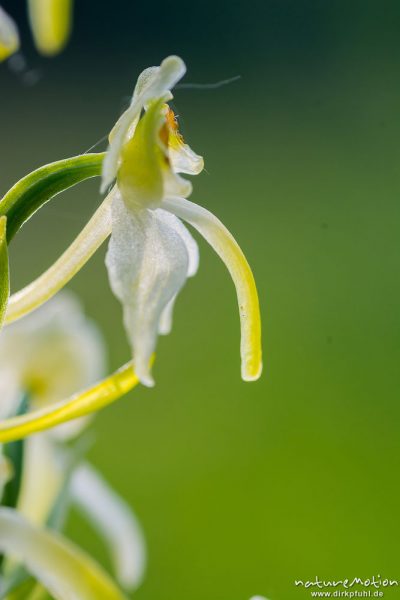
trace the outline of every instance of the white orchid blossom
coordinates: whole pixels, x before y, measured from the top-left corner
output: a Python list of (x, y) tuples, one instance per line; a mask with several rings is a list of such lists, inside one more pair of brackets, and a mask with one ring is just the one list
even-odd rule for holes
[(14, 21), (8, 13), (0, 6), (0, 63), (16, 52), (19, 48), (20, 43), (18, 30)]
[[(70, 467), (70, 452), (63, 443), (79, 434), (87, 423), (85, 418), (66, 423), (48, 432), (31, 437), (24, 442), (23, 461), (18, 496), (13, 513), (0, 508), (0, 551), (19, 560), (58, 598), (68, 600), (73, 597), (85, 599), (103, 597), (122, 598), (123, 596), (107, 576), (84, 554), (59, 535), (42, 529), (49, 521), (61, 494), (66, 494), (103, 538), (110, 554), (118, 582), (126, 589), (135, 589), (142, 580), (146, 562), (146, 553), (143, 534), (135, 516), (128, 506), (87, 463), (83, 463)], [(38, 310), (0, 333), (0, 382), (7, 382), (0, 394), (0, 409), (3, 415), (16, 414), (24, 397), (30, 409), (40, 405), (43, 410), (74, 389), (87, 386), (104, 373), (105, 361), (102, 339), (96, 327), (83, 316), (78, 302), (72, 295), (63, 293)], [(4, 473), (1, 489), (6, 490), (5, 485), (13, 474), (4, 455), (1, 463)], [(3, 571), (9, 576), (19, 563), (8, 560)], [(77, 574), (81, 570), (81, 579), (68, 582), (68, 574)], [(94, 589), (89, 595), (88, 578), (93, 577)], [(16, 529), (15, 540), (9, 536), (10, 527)], [(98, 596), (103, 588), (114, 595)]]
[[(179, 134), (177, 122), (172, 111), (166, 103), (171, 99), (171, 89), (185, 73), (185, 65), (180, 58), (172, 56), (163, 61), (160, 67), (147, 69), (139, 78), (130, 107), (121, 117), (110, 136), (110, 146), (103, 164), (103, 191), (116, 178), (119, 191), (112, 203), (112, 232), (106, 262), (112, 289), (123, 305), (125, 327), (132, 347), (135, 370), (142, 383), (152, 386), (153, 382), (149, 369), (149, 360), (155, 348), (157, 333), (170, 329), (163, 324), (170, 319), (171, 305), (188, 277), (197, 271), (198, 253), (195, 242), (178, 217), (188, 221), (203, 234), (226, 263), (237, 285), (242, 322), (242, 375), (245, 380), (257, 379), (261, 370), (257, 297), (251, 272), (238, 246), (219, 221), (206, 211), (186, 200), (193, 187), (179, 173), (196, 175), (203, 169), (203, 159), (192, 151)], [(144, 108), (145, 114), (139, 119)]]
[(158, 333), (166, 333), (170, 330), (173, 303), (187, 278), (195, 274), (198, 266), (198, 251), (196, 243), (180, 219), (189, 223), (207, 240), (227, 266), (236, 287), (241, 324), (242, 378), (248, 382), (260, 377), (262, 368), (261, 349), (261, 329), (257, 291), (251, 270), (240, 248), (233, 237), (218, 219), (207, 210), (187, 200), (192, 188), (191, 183), (181, 177), (180, 173), (195, 175), (203, 169), (203, 159), (192, 151), (179, 134), (176, 118), (167, 103), (172, 97), (171, 89), (184, 74), (186, 69), (182, 59), (171, 55), (158, 66), (146, 69), (139, 77), (130, 106), (118, 121), (110, 135), (110, 145), (103, 162), (102, 191), (106, 190), (116, 178), (116, 183), (100, 208), (74, 243), (50, 269), (27, 287), (10, 298), (6, 320), (9, 323), (41, 304), (69, 281), (107, 237), (111, 235), (106, 261), (111, 287), (123, 306), (125, 328), (132, 348), (132, 356), (136, 374), (142, 383), (149, 386), (153, 384), (150, 368), (150, 359), (155, 348)]

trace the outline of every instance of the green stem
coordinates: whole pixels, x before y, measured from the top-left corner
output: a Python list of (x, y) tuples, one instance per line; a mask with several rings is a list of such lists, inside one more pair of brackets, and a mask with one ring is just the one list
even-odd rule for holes
[(7, 242), (7, 219), (3, 215), (0, 219), (0, 329), (6, 312), (10, 292), (9, 273), (8, 251)]
[[(23, 440), (17, 440), (4, 445), (3, 452), (4, 456), (11, 461), (14, 474), (11, 480), (6, 485), (4, 489), (1, 505), (13, 508), (17, 505), (22, 479), (24, 449)], [(29, 406), (29, 398), (26, 393), (22, 398), (17, 414), (17, 416), (23, 415), (27, 413)]]
[(11, 240), (25, 222), (43, 205), (56, 195), (84, 180), (100, 175), (103, 161), (104, 153), (93, 153), (81, 155), (55, 162), (37, 169), (20, 180), (10, 189), (0, 201), (0, 216), (7, 216), (7, 242)]

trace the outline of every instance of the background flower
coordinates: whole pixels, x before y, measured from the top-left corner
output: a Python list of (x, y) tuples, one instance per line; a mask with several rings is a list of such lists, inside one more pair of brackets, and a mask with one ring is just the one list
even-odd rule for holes
[[(122, 594), (94, 562), (64, 538), (52, 532), (63, 528), (71, 504), (75, 505), (103, 539), (111, 560), (117, 580), (125, 588), (131, 590), (141, 584), (146, 564), (146, 554), (144, 538), (139, 524), (130, 507), (109, 486), (96, 470), (82, 460), (83, 446), (66, 444), (79, 434), (88, 423), (88, 418), (81, 418), (27, 439), (2, 446), (2, 505), (11, 509), (0, 508), (0, 549), (7, 557), (3, 563), (0, 581), (2, 592), (14, 590), (18, 597), (25, 597), (32, 592), (32, 600), (35, 596), (35, 587), (25, 575), (24, 567), (58, 598), (67, 600), (74, 594), (87, 600), (105, 595), (122, 599)], [(0, 396), (2, 417), (27, 412), (53, 403), (100, 378), (105, 369), (103, 340), (96, 326), (84, 317), (78, 300), (70, 294), (64, 293), (59, 295), (38, 310), (3, 330), (0, 337), (0, 379), (4, 388)], [(90, 579), (93, 584), (87, 588)]]

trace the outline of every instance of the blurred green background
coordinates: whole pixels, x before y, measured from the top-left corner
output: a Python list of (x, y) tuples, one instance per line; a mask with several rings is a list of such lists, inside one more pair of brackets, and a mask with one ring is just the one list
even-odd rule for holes
[[(185, 82), (208, 83), (241, 74), (241, 80), (216, 90), (177, 89), (174, 102), (187, 141), (206, 158), (206, 172), (196, 179), (193, 199), (215, 212), (236, 236), (254, 269), (263, 311), (265, 368), (262, 380), (251, 385), (240, 381), (238, 316), (232, 282), (216, 255), (201, 241), (201, 267), (198, 276), (188, 283), (177, 304), (173, 333), (160, 341), (155, 369), (157, 384), (153, 390), (139, 388), (99, 415), (94, 428), (98, 441), (90, 452), (92, 460), (134, 507), (145, 529), (149, 550), (149, 570), (144, 584), (135, 596), (140, 600), (246, 600), (256, 592), (274, 600), (308, 599), (311, 593), (294, 588), (294, 579), (383, 576), (399, 579), (400, 355), (400, 6), (398, 2), (277, 0), (187, 3), (180, 0), (147, 4), (118, 0), (110, 2), (76, 2), (75, 30), (66, 53), (53, 60), (41, 59), (32, 50), (22, 1), (3, 3), (20, 20), (25, 42), (24, 51), (31, 76), (23, 77), (2, 66), (0, 73), (2, 150), (0, 193), (5, 192), (22, 175), (44, 163), (85, 151), (107, 133), (129, 100), (138, 72), (173, 52), (181, 55), (189, 66)], [(80, 230), (100, 201), (97, 181), (86, 183), (55, 200), (30, 221), (12, 245), (12, 288), (17, 290), (52, 262)], [(110, 370), (128, 359), (128, 351), (118, 306), (109, 289), (101, 251), (69, 285), (84, 301), (86, 312), (100, 324), (109, 346)], [(74, 515), (70, 523), (70, 533), (106, 564), (106, 552), (92, 532)], [(400, 598), (397, 590), (384, 593), (387, 598)]]

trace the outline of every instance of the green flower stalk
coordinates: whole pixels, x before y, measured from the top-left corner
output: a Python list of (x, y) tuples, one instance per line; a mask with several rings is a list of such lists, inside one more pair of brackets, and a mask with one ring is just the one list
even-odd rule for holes
[[(27, 571), (57, 598), (68, 600), (73, 597), (85, 599), (109, 598), (122, 599), (124, 595), (108, 575), (88, 556), (59, 533), (69, 504), (74, 504), (104, 539), (112, 560), (117, 581), (126, 590), (133, 590), (141, 583), (146, 563), (146, 554), (142, 531), (135, 516), (127, 505), (89, 464), (82, 461), (71, 443), (83, 432), (89, 421), (87, 417), (68, 422), (45, 433), (34, 436), (22, 443), (22, 460), (16, 460), (8, 445), (3, 447), (2, 466), (11, 463), (11, 469), (0, 469), (5, 475), (2, 479), (3, 501), (9, 508), (0, 508), (0, 552), (6, 555), (0, 579), (0, 590), (16, 593), (28, 586)], [(17, 413), (23, 399), (28, 399), (27, 412), (38, 406), (48, 407), (58, 398), (97, 379), (104, 370), (104, 351), (101, 337), (93, 324), (84, 319), (77, 301), (68, 294), (53, 300), (43, 308), (3, 331), (0, 337), (1, 416)], [(18, 475), (17, 493), (11, 496), (6, 492)], [(35, 595), (19, 596), (33, 600)]]
[(178, 123), (168, 104), (172, 97), (171, 90), (185, 73), (185, 65), (179, 57), (170, 56), (157, 67), (148, 68), (140, 75), (129, 107), (120, 118), (110, 134), (110, 145), (105, 155), (91, 155), (69, 159), (42, 168), (17, 183), (0, 202), (0, 214), (8, 217), (7, 232), (9, 241), (27, 218), (54, 195), (76, 183), (101, 171), (101, 192), (111, 191), (79, 236), (57, 261), (37, 279), (10, 298), (6, 315), (6, 323), (10, 323), (40, 306), (70, 281), (111, 233), (106, 263), (112, 291), (121, 302), (126, 333), (131, 346), (134, 372), (129, 364), (114, 375), (86, 391), (30, 415), (20, 416), (0, 424), (0, 442), (27, 435), (100, 408), (131, 388), (139, 381), (148, 386), (155, 384), (151, 372), (151, 363), (158, 336), (171, 330), (174, 303), (186, 280), (195, 275), (200, 260), (197, 243), (181, 221), (188, 223), (204, 237), (224, 262), (235, 284), (241, 325), (241, 350), (242, 378), (246, 381), (257, 380), (262, 370), (260, 317), (257, 291), (253, 275), (244, 255), (234, 238), (217, 217), (206, 209), (188, 200), (193, 185), (181, 174), (198, 175), (203, 168), (203, 159), (186, 144), (179, 132)]

